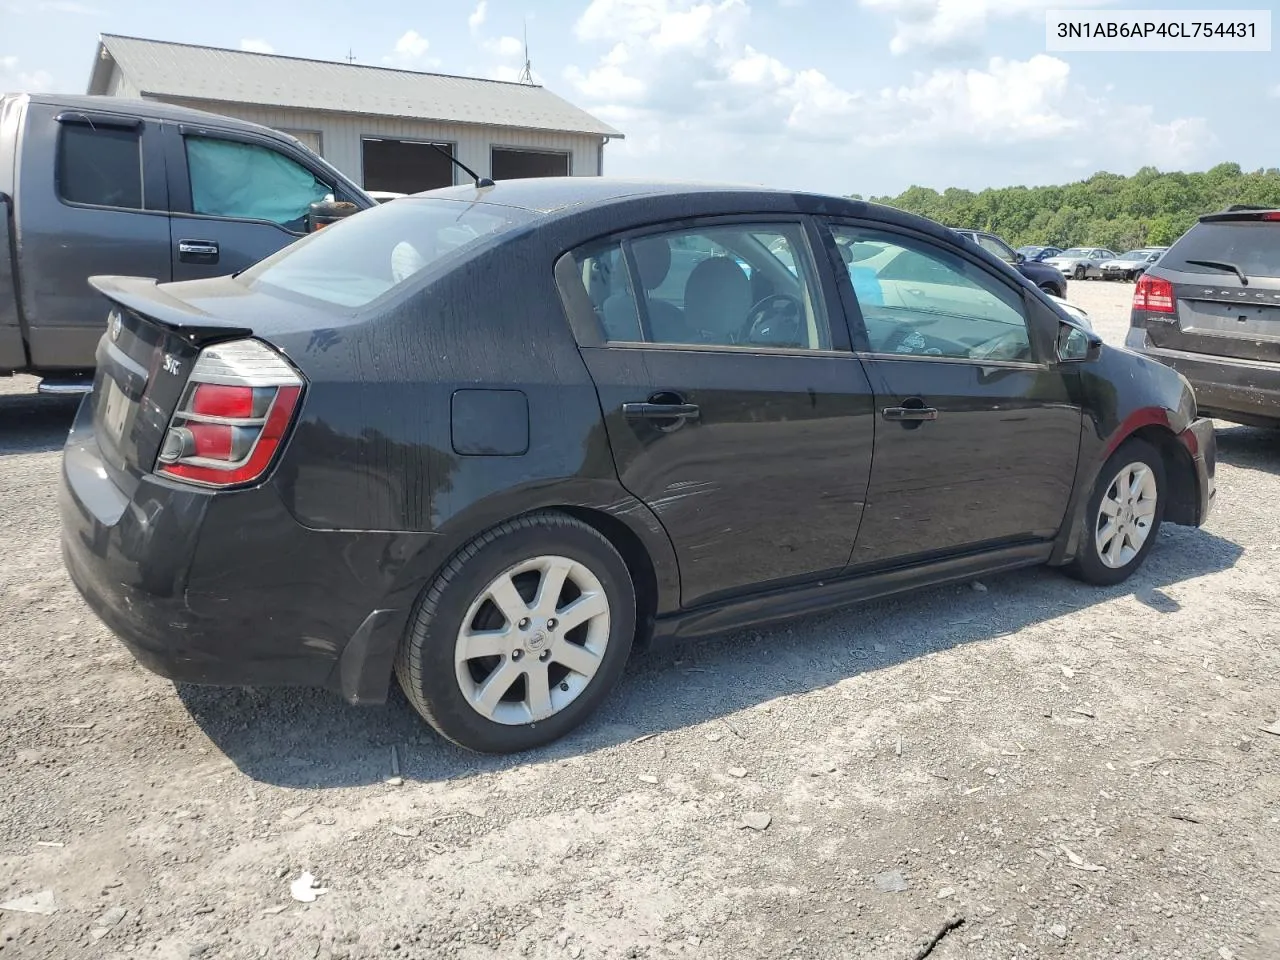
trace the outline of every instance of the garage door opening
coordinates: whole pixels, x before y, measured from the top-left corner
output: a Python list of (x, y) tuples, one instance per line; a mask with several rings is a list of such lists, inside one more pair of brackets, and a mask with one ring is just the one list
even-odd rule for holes
[(569, 176), (569, 154), (561, 152), (535, 151), (506, 148), (493, 148), (491, 158), (492, 179), (500, 181), (504, 180), (537, 177)]
[[(368, 190), (413, 193), (454, 184), (454, 167), (450, 160), (435, 149), (428, 142), (362, 138), (362, 148), (364, 189)], [(453, 144), (439, 144), (448, 154), (453, 155)]]

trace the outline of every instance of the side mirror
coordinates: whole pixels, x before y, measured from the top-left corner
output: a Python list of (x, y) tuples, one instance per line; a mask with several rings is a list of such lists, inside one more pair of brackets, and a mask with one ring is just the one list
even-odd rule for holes
[(359, 209), (354, 203), (327, 199), (311, 203), (307, 215), (307, 233), (315, 232), (323, 227), (356, 213)]
[(1015, 265), (1020, 265), (1026, 262), (1026, 256), (1020, 252), (1015, 252), (1013, 261)]
[(1100, 356), (1102, 345), (1101, 338), (1069, 323), (1060, 322), (1056, 346), (1057, 359), (1064, 363), (1087, 362), (1095, 360)]

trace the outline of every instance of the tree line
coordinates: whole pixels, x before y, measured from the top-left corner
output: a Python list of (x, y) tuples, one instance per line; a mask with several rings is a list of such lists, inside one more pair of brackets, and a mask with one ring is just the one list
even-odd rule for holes
[(1127, 177), (1100, 171), (1082, 182), (1054, 186), (990, 188), (977, 192), (955, 188), (939, 191), (914, 185), (896, 197), (871, 197), (875, 201), (928, 217), (948, 226), (978, 229), (998, 234), (1013, 245), (1104, 246), (1119, 252), (1137, 247), (1172, 245), (1202, 214), (1219, 211), (1234, 203), (1280, 207), (1280, 168), (1267, 168), (1245, 173), (1237, 163), (1221, 163), (1204, 172), (1161, 172), (1150, 165)]

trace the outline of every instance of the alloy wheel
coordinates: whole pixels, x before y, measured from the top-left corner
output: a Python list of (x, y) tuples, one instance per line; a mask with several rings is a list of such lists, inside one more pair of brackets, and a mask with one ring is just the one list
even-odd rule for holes
[(484, 588), (470, 606), (457, 635), (454, 654), (457, 682), (469, 705), (484, 718), (505, 725), (522, 725), (545, 720), (567, 707), (586, 689), (600, 667), (610, 636), (610, 605), (601, 582), (584, 563), (562, 556), (548, 555), (529, 559), (504, 570)]
[(1156, 512), (1159, 492), (1154, 472), (1143, 462), (1132, 462), (1121, 469), (1111, 482), (1101, 500), (1095, 526), (1095, 543), (1098, 555), (1104, 565), (1113, 569), (1125, 567), (1138, 555), (1149, 537)]

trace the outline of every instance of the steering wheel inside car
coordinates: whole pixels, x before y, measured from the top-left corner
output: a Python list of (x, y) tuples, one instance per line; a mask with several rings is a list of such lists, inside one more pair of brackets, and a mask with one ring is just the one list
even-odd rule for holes
[(804, 321), (804, 308), (800, 299), (790, 294), (773, 294), (762, 299), (752, 306), (743, 325), (741, 339), (743, 343), (779, 347), (806, 347), (806, 338), (802, 336)]

